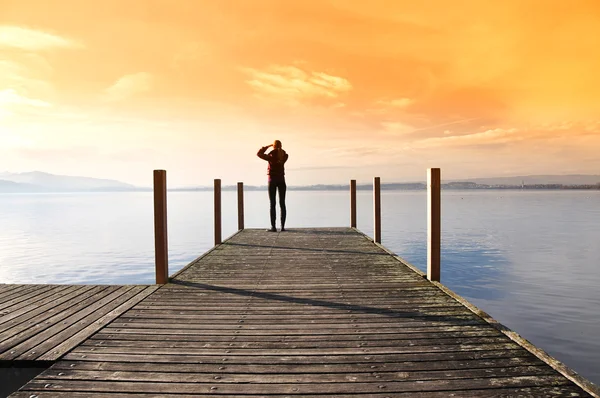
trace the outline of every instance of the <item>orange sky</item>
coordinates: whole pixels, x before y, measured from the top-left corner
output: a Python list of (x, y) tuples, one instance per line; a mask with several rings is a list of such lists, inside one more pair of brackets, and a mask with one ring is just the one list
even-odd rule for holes
[(141, 185), (151, 185), (152, 168), (167, 168), (170, 185), (208, 185), (219, 176), (225, 185), (241, 181), (251, 184), (264, 184), (266, 164), (255, 156), (257, 148), (279, 138), (291, 156), (287, 166), (288, 184), (341, 183), (353, 178), (366, 182), (379, 175), (383, 182), (424, 180), (427, 167), (441, 167), (444, 178), (537, 174), (599, 173), (600, 165), (600, 7), (599, 1), (494, 1), (312, 0), (292, 1), (270, 0), (126, 0), (83, 1), (79, 0), (0, 0), (0, 170), (19, 171), (41, 170), (61, 174), (113, 178)]

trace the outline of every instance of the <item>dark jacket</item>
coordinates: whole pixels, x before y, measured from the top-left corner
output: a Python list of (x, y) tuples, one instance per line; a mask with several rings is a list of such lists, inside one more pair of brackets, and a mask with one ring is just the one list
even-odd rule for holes
[[(269, 147), (263, 147), (258, 151), (257, 156), (264, 160), (268, 161), (268, 168), (267, 173), (269, 177), (269, 181), (284, 181), (284, 177), (285, 173), (284, 169), (284, 165), (288, 158), (288, 154), (282, 149), (276, 149), (272, 150), (269, 154), (264, 154)], [(283, 156), (281, 160), (278, 159), (278, 151), (283, 151)]]

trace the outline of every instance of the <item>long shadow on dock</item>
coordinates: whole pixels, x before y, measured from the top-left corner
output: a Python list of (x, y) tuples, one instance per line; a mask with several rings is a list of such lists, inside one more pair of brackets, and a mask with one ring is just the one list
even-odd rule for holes
[(255, 297), (264, 299), (289, 303), (300, 304), (346, 310), (368, 314), (384, 315), (393, 318), (419, 318), (424, 320), (437, 321), (452, 323), (459, 325), (469, 325), (484, 324), (485, 322), (466, 310), (463, 315), (443, 316), (445, 315), (429, 315), (413, 311), (401, 311), (382, 308), (370, 307), (352, 304), (347, 304), (316, 299), (303, 298), (236, 288), (211, 285), (202, 283), (176, 280), (172, 280), (172, 284), (179, 285), (212, 291), (248, 297)]
[(389, 256), (389, 254), (385, 252), (370, 252), (350, 250), (330, 249), (316, 249), (312, 248), (300, 247), (281, 246), (271, 245), (249, 244), (241, 243), (225, 242), (222, 246), (232, 246), (253, 247), (258, 248), (279, 249), (290, 250), (307, 251), (319, 253), (329, 253), (352, 254), (370, 255), (379, 256)]

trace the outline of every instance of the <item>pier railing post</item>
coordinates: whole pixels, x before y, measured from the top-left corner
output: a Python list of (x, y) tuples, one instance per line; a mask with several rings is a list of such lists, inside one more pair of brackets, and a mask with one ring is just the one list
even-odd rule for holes
[(440, 281), (441, 251), (441, 173), (440, 168), (428, 168), (427, 183), (428, 194), (427, 196), (428, 208), (427, 212), (428, 216), (427, 227), (428, 233), (427, 266), (427, 278), (432, 281)]
[(221, 179), (214, 179), (214, 241), (216, 246), (222, 242), (221, 223)]
[(352, 228), (356, 228), (357, 224), (356, 219), (356, 180), (351, 180), (350, 183), (350, 210), (351, 226)]
[(380, 177), (375, 177), (373, 186), (374, 200), (374, 241), (381, 244), (381, 207), (380, 184)]
[(243, 186), (243, 182), (238, 182), (237, 184), (237, 188), (238, 210), (238, 230), (243, 230), (244, 228), (244, 201)]
[(156, 284), (166, 284), (168, 281), (168, 248), (167, 225), (167, 201), (166, 174), (166, 170), (154, 170), (153, 177), (154, 208), (155, 250), (155, 268)]

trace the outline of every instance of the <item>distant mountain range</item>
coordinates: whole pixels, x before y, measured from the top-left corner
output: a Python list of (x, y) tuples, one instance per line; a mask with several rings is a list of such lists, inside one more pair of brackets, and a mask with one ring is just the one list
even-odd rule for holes
[[(57, 175), (37, 171), (21, 173), (0, 173), (0, 193), (72, 192), (106, 192), (129, 191), (152, 191), (151, 187), (137, 187), (133, 185), (115, 180), (84, 177)], [(501, 188), (515, 188), (523, 185), (527, 188), (539, 188), (600, 187), (600, 175), (533, 175), (529, 176), (464, 179), (457, 179), (453, 181), (443, 181), (442, 189), (478, 189)], [(397, 183), (384, 183), (380, 184), (382, 190), (418, 190), (427, 188), (425, 182)], [(289, 186), (289, 190), (348, 190), (348, 184), (318, 184), (306, 186)], [(171, 191), (212, 191), (212, 186), (172, 188)], [(244, 185), (244, 189), (250, 191), (267, 189), (265, 186)], [(357, 190), (365, 190), (372, 189), (372, 184), (357, 184)], [(223, 186), (223, 190), (227, 191), (236, 190), (236, 185)]]
[(85, 177), (56, 175), (37, 171), (32, 172), (18, 173), (0, 172), (0, 193), (21, 193), (44, 192), (72, 192), (117, 191), (127, 191), (136, 190), (136, 186), (115, 180), (91, 178)]

